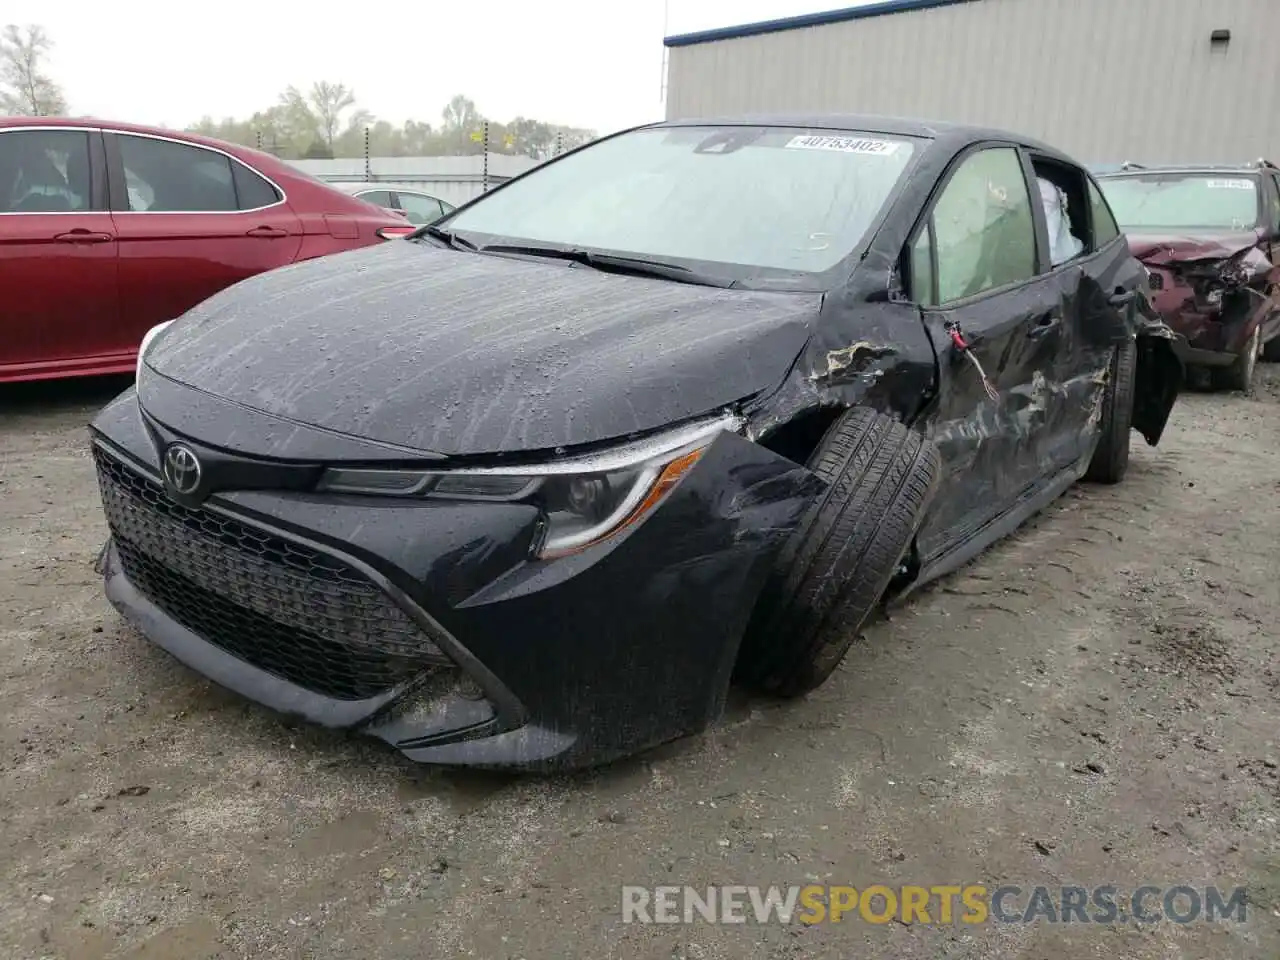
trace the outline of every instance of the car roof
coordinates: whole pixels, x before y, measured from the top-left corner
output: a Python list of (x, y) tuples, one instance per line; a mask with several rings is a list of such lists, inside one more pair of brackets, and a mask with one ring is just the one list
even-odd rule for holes
[(400, 193), (414, 194), (437, 199), (435, 195), (416, 187), (406, 187), (396, 183), (373, 181), (347, 182), (341, 181), (325, 181), (328, 185), (347, 193), (354, 194), (370, 190), (388, 190)]
[(1275, 168), (1243, 164), (1224, 165), (1206, 164), (1192, 165), (1180, 164), (1178, 165), (1137, 165), (1097, 174), (1098, 179), (1110, 179), (1155, 173), (1190, 174), (1208, 173), (1213, 174), (1223, 173), (1238, 176), (1255, 176), (1264, 170), (1271, 170)]
[(108, 120), (87, 116), (32, 117), (20, 116), (0, 116), (0, 128), (49, 126), (54, 127), (92, 127), (114, 132), (133, 133), (162, 137), (209, 147), (266, 165), (274, 171), (283, 167), (297, 171), (270, 153), (242, 145), (195, 133), (162, 127)]
[(1054, 147), (1025, 135), (1003, 129), (936, 120), (883, 115), (861, 114), (772, 113), (673, 119), (648, 125), (652, 127), (711, 126), (757, 126), (860, 131), (935, 140), (954, 148), (986, 140), (1010, 141), (1077, 166), (1084, 166)]

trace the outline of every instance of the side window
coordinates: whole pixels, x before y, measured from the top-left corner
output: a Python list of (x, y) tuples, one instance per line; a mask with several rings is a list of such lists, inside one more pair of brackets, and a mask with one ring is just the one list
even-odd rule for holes
[(401, 192), (399, 196), (401, 207), (406, 213), (411, 223), (420, 225), (430, 223), (440, 218), (444, 212), (439, 201), (431, 197)]
[(384, 208), (392, 208), (392, 200), (390, 191), (382, 190), (373, 191), (363, 192), (356, 195), (358, 199), (371, 203)]
[(1089, 199), (1092, 211), (1092, 219), (1096, 246), (1099, 250), (1120, 234), (1114, 217), (1101, 191), (1091, 177), (1088, 182)]
[(912, 245), (910, 255), (909, 276), (910, 294), (913, 301), (922, 306), (935, 306), (934, 289), (933, 249), (927, 224)]
[(187, 144), (123, 134), (117, 137), (125, 173), (130, 210), (136, 212), (224, 212), (238, 210), (232, 160), (222, 154)]
[(1092, 205), (1087, 190), (1087, 176), (1078, 168), (1052, 160), (1036, 157), (1032, 161), (1036, 182), (1036, 190), (1046, 223), (1050, 264), (1055, 267), (1096, 249), (1089, 227), (1088, 209)]
[(0, 133), (0, 213), (49, 213), (86, 211), (90, 209), (90, 168), (88, 134), (82, 131), (54, 130), (29, 130)]
[(1036, 246), (1031, 201), (1019, 156), (1013, 147), (986, 148), (966, 158), (952, 176), (932, 212), (937, 265), (937, 295), (939, 303), (945, 303), (1036, 277)]
[(277, 190), (261, 176), (243, 164), (232, 161), (231, 165), (234, 185), (240, 210), (254, 210), (272, 205), (282, 199)]
[(1271, 194), (1271, 212), (1270, 216), (1271, 226), (1273, 230), (1280, 231), (1280, 173), (1272, 173), (1271, 178), (1274, 188)]

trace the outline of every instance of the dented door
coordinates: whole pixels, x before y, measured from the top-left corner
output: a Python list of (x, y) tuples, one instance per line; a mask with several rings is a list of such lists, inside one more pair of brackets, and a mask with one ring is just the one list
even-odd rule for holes
[[(1051, 364), (1066, 336), (1063, 309), (1057, 280), (1046, 276), (1018, 288), (948, 308), (924, 310), (924, 322), (939, 356), (940, 397), (927, 418), (927, 432), (939, 449), (943, 463), (945, 496), (939, 498), (922, 528), (919, 543), (922, 559), (926, 564), (1006, 511), (1050, 470), (1042, 461), (1054, 438), (1044, 433), (1058, 404), (1049, 378), (1057, 375)], [(976, 363), (957, 347), (950, 331), (956, 324)]]

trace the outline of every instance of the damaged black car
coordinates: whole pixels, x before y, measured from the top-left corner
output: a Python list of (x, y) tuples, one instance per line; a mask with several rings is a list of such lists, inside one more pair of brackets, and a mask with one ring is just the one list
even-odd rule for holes
[(1177, 336), (1176, 347), (1185, 364), (1216, 388), (1249, 391), (1258, 359), (1280, 362), (1280, 170), (1266, 160), (1232, 167), (1153, 167), (1131, 164), (1100, 177), (1100, 183), (1133, 252), (1148, 270), (1153, 304)]
[(1146, 304), (1144, 278), (1091, 175), (1057, 150), (1006, 133), (878, 118), (787, 117), (658, 123), (600, 139), (509, 181), (406, 240), (287, 267), (234, 285), (145, 339), (135, 386), (103, 409), (90, 430), (109, 534), (100, 564), (109, 600), (151, 640), (214, 681), (286, 714), (379, 737), (419, 762), (548, 770), (593, 765), (706, 728), (720, 714), (733, 677), (773, 695), (803, 695), (831, 675), (869, 614), (967, 561), (1083, 478), (1115, 483), (1126, 473), (1131, 431), (1158, 443), (1182, 381), (1171, 333)]

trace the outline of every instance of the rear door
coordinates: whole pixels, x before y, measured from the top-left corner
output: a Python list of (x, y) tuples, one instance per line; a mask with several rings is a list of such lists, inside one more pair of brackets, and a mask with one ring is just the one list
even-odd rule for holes
[(110, 131), (106, 136), (107, 158), (111, 167), (112, 205), (119, 238), (121, 305), (125, 322), (122, 337), (136, 344), (149, 327), (175, 317), (228, 286), (253, 275), (294, 262), (302, 244), (302, 228), (279, 187), (241, 161), (220, 150), (156, 136)]
[[(1064, 315), (1056, 282), (1042, 273), (1040, 243), (1023, 160), (1014, 144), (986, 143), (969, 149), (954, 161), (909, 244), (906, 256), (911, 297), (919, 304), (939, 357), (940, 393), (926, 419), (927, 431), (941, 453), (944, 473), (942, 492), (918, 534), (921, 559), (926, 565), (974, 535), (1036, 487), (1049, 471), (1037, 456), (1046, 422), (1048, 382), (1043, 370), (1046, 357), (1054, 356), (1063, 335)], [(953, 329), (968, 345), (976, 364), (953, 342)]]
[(119, 322), (117, 242), (113, 222), (107, 207), (106, 173), (101, 136), (95, 129), (41, 126), (0, 130), (0, 379), (35, 375), (39, 364), (45, 373), (111, 366), (109, 354), (118, 348), (115, 337)]
[(1028, 151), (1038, 201), (1037, 224), (1042, 249), (1048, 253), (1048, 281), (1055, 285), (1064, 323), (1051, 341), (1046, 339), (1033, 363), (1046, 379), (1044, 425), (1037, 448), (1041, 462), (1055, 471), (1070, 469), (1094, 449), (1109, 364), (1119, 339), (1129, 334), (1125, 314), (1136, 308), (1137, 292), (1146, 274), (1133, 258), (1096, 186), (1082, 168), (1061, 159)]

